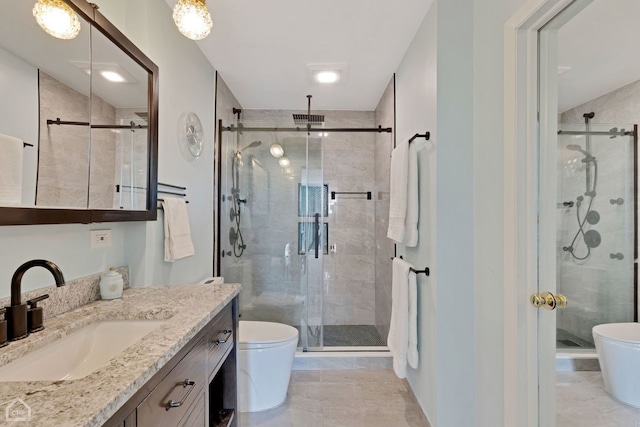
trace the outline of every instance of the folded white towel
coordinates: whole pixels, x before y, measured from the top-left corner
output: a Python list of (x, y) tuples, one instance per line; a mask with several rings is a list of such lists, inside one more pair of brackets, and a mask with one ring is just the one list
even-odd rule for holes
[(425, 146), (424, 141), (419, 140), (415, 140), (409, 144), (408, 161), (407, 194), (407, 206), (405, 222), (405, 234), (403, 242), (407, 247), (415, 247), (418, 242), (419, 199), (418, 182), (418, 152)]
[(406, 378), (407, 361), (414, 368), (418, 366), (417, 338), (417, 301), (416, 274), (410, 271), (412, 265), (399, 258), (394, 258), (392, 266), (392, 308), (390, 328), (387, 340), (387, 345), (393, 357), (393, 365), (394, 371), (399, 378)]
[(393, 150), (391, 158), (390, 171), (390, 192), (389, 223), (387, 237), (393, 240), (397, 243), (403, 243), (405, 235), (405, 224), (407, 204), (408, 163), (409, 153), (409, 141), (405, 139)]
[(24, 145), (22, 140), (8, 135), (0, 134), (0, 148), (2, 151), (2, 156), (0, 156), (0, 206), (16, 206), (21, 205), (22, 201), (23, 154), (24, 150)]
[(417, 320), (417, 275), (413, 272), (409, 272), (408, 283), (408, 295), (409, 301), (408, 314), (409, 324), (407, 360), (409, 365), (414, 369), (418, 368), (419, 362)]
[(164, 261), (170, 262), (190, 256), (194, 255), (194, 249), (191, 236), (188, 214), (184, 200), (171, 197), (164, 197), (162, 203), (164, 211), (165, 253)]

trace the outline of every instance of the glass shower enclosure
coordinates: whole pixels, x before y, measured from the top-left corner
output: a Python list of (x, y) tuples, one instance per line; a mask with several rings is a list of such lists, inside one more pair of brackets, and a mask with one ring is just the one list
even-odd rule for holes
[(557, 270), (557, 292), (567, 296), (569, 303), (565, 309), (557, 311), (557, 351), (593, 352), (594, 346), (591, 330), (597, 324), (637, 321), (637, 274), (635, 260), (637, 256), (637, 148), (637, 127), (633, 125), (614, 125), (588, 124), (559, 124), (558, 147)]
[[(339, 292), (345, 292), (357, 304), (344, 308), (345, 312), (358, 311), (357, 300), (364, 301), (365, 283), (356, 276), (350, 283), (351, 289), (337, 289), (346, 285), (333, 277), (339, 268), (334, 257), (336, 253), (345, 260), (360, 259), (362, 266), (354, 265), (354, 270), (368, 264), (369, 260), (354, 257), (354, 247), (359, 252), (365, 250), (375, 254), (372, 219), (375, 214), (375, 204), (370, 192), (360, 191), (362, 183), (335, 177), (333, 172), (339, 157), (327, 152), (325, 146), (328, 140), (338, 141), (341, 137), (321, 131), (322, 123), (312, 123), (315, 131), (307, 132), (305, 123), (298, 131), (277, 130), (273, 120), (237, 120), (221, 132), (220, 229), (219, 252), (220, 275), (229, 283), (241, 283), (240, 305), (241, 319), (283, 323), (296, 327), (300, 332), (299, 348), (304, 351), (315, 351), (342, 346), (339, 341), (327, 341), (327, 334), (332, 335), (340, 323), (366, 323), (355, 320), (341, 322), (333, 304)], [(351, 333), (366, 329), (376, 330), (372, 320), (370, 325), (340, 325)], [(384, 349), (384, 342), (376, 332), (377, 339), (368, 344)], [(337, 221), (338, 209), (349, 218)], [(365, 273), (372, 275), (371, 281), (375, 280), (375, 271)], [(350, 229), (342, 228), (347, 221)]]

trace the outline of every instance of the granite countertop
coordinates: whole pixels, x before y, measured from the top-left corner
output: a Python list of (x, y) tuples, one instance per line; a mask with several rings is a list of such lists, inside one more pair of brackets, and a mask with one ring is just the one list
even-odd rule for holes
[(0, 400), (5, 408), (18, 397), (31, 408), (31, 420), (22, 422), (8, 421), (5, 414), (0, 413), (0, 424), (24, 427), (47, 426), (101, 426), (238, 294), (241, 285), (233, 284), (219, 285), (186, 285), (133, 288), (125, 290), (122, 299), (94, 302), (45, 321), (45, 330), (31, 335), (23, 340), (12, 342), (6, 347), (0, 349), (0, 365), (4, 365), (19, 357), (71, 333), (93, 322), (103, 320), (166, 319), (166, 322), (98, 370), (81, 379), (62, 381), (0, 382)]

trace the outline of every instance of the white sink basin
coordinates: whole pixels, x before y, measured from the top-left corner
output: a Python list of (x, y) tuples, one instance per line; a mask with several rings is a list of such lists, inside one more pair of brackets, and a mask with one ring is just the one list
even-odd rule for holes
[(105, 366), (109, 361), (152, 331), (160, 327), (167, 320), (114, 320), (96, 322), (88, 325), (56, 341), (15, 360), (8, 364), (0, 367), (0, 381), (43, 381), (72, 380), (82, 378), (90, 374), (99, 368)]

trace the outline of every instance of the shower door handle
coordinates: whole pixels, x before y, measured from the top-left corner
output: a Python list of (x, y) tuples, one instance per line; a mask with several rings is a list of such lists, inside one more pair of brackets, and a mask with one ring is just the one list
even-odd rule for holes
[(315, 215), (315, 224), (314, 222), (315, 236), (314, 240), (315, 242), (315, 256), (316, 260), (319, 256), (319, 252), (320, 228), (319, 220), (321, 214), (317, 213)]
[(557, 308), (565, 308), (567, 305), (567, 300), (565, 296), (561, 294), (557, 294), (555, 295), (549, 292), (544, 292), (540, 294), (535, 294), (530, 297), (530, 301), (532, 305), (537, 308), (543, 307), (549, 310), (553, 310)]

